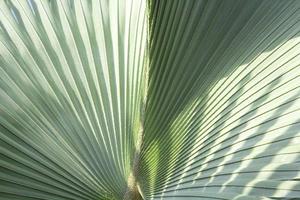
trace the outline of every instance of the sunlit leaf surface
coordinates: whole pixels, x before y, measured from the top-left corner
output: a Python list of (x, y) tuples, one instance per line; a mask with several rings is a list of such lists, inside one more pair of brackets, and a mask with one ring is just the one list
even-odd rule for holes
[(300, 0), (94, 0), (0, 0), (0, 200), (129, 200), (152, 199), (246, 200), (273, 199), (291, 200), (300, 199)]

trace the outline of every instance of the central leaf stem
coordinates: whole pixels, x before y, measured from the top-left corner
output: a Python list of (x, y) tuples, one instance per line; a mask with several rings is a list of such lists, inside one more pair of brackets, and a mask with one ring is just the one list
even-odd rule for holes
[(139, 163), (140, 159), (140, 150), (142, 142), (143, 134), (143, 123), (141, 123), (140, 129), (138, 133), (136, 148), (136, 150), (134, 156), (133, 164), (132, 168), (132, 172), (130, 174), (128, 178), (127, 185), (127, 189), (124, 195), (124, 196), (123, 200), (141, 200), (143, 199), (138, 189), (138, 185), (137, 180)]

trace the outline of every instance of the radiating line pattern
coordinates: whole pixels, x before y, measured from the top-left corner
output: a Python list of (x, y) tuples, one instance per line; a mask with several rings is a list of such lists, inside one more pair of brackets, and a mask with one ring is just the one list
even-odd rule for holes
[(1, 0), (0, 5), (0, 200), (49, 200), (178, 199), (223, 200), (300, 199), (300, 0), (98, 0)]
[(140, 119), (140, 113), (144, 97), (147, 33), (146, 1), (136, 0), (81, 0), (59, 0), (55, 1), (41, 0), (0, 0), (0, 7), (0, 196), (0, 200), (18, 199), (22, 200), (31, 199), (59, 200), (74, 199), (82, 200), (101, 199), (122, 199), (127, 187), (127, 179), (130, 174)]
[(300, 199), (300, 45), (300, 1), (236, 0), (222, 1), (214, 0), (204, 1), (192, 0), (188, 1), (152, 0), (149, 5), (150, 34), (149, 71), (149, 83), (145, 116), (144, 135), (139, 172), (139, 183), (146, 199), (254, 199)]

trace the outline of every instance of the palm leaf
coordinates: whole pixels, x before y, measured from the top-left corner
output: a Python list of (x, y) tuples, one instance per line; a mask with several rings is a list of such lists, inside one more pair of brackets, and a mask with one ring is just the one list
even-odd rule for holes
[(1, 1), (0, 11), (1, 21), (1, 121), (1, 185), (1, 199), (33, 199), (37, 198), (48, 199), (120, 199), (126, 190), (128, 177), (131, 172), (131, 164), (135, 150), (140, 109), (144, 94), (144, 70), (147, 28), (146, 23), (146, 3), (141, 1), (62, 1), (21, 1)]
[(300, 0), (230, 0), (226, 1), (208, 0), (77, 0), (2, 0), (0, 4), (0, 200), (20, 199), (25, 200), (42, 199), (46, 200), (137, 199), (294, 199), (300, 198), (300, 53), (299, 39), (300, 23)]

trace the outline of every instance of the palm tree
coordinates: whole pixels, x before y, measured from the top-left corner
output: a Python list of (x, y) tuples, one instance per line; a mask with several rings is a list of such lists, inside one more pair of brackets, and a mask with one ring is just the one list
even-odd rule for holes
[(34, 200), (175, 199), (227, 200), (290, 199), (300, 199), (300, 0), (117, 0), (0, 0), (0, 200)]

